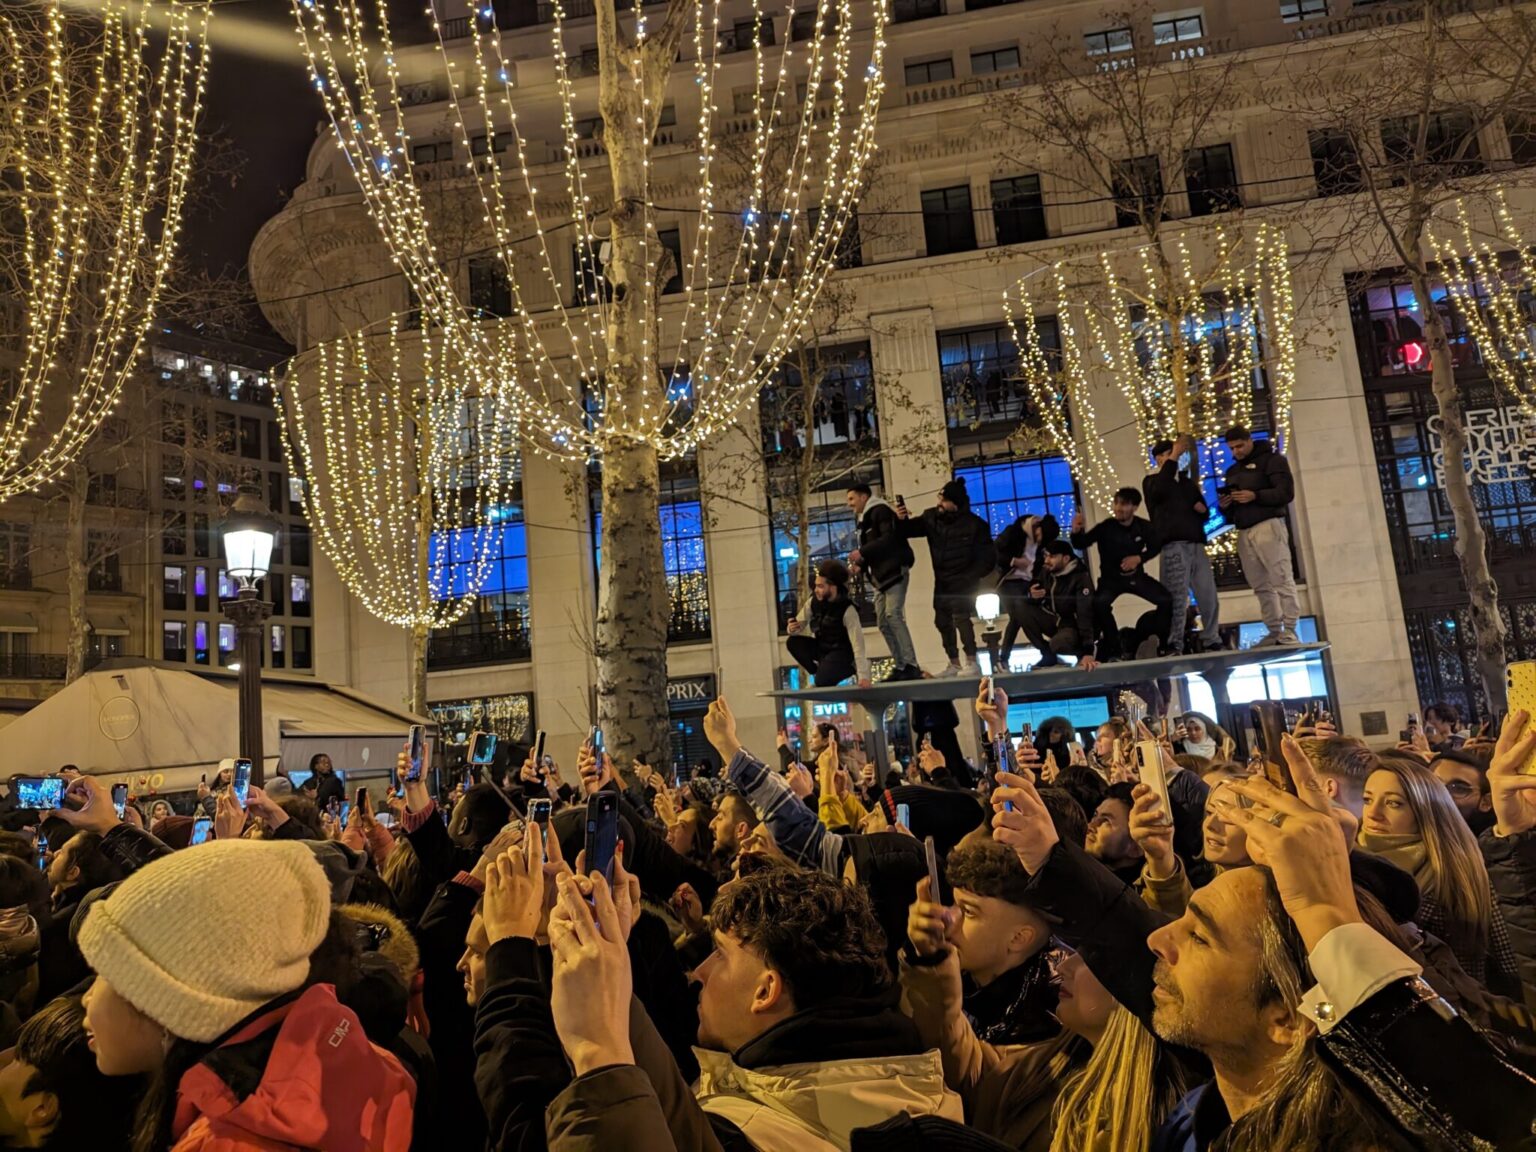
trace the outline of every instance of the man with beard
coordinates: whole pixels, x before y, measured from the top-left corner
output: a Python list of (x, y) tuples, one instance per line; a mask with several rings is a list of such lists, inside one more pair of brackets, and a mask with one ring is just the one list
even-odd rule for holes
[(972, 512), (965, 482), (957, 477), (943, 486), (938, 505), (915, 517), (902, 519), (902, 531), (905, 538), (926, 537), (934, 574), (934, 621), (949, 662), (940, 677), (979, 674), (973, 617), (976, 593), (982, 580), (995, 569), (995, 552), (988, 524)]

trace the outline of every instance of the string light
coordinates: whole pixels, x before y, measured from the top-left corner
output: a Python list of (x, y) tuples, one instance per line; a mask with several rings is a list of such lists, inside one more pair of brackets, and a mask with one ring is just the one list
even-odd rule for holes
[[(1107, 508), (1118, 482), (1101, 433), (1091, 395), (1100, 388), (1114, 387), (1131, 411), (1140, 445), (1186, 432), (1210, 447), (1230, 425), (1252, 423), (1254, 387), (1261, 375), (1273, 398), (1277, 450), (1287, 441), (1296, 376), (1294, 305), (1284, 231), (1262, 224), (1216, 227), (1209, 240), (1210, 263), (1198, 269), (1184, 232), (1127, 253), (1102, 252), (1095, 261), (1077, 257), (1050, 265), (1046, 291), (1031, 295), (1029, 274), (1004, 295), (1004, 313), (1021, 353), (1021, 371), (1046, 434), (1099, 508)], [(1054, 319), (1057, 344), (1050, 343), (1042, 318)], [(1207, 465), (1215, 453), (1199, 454)]]
[(500, 561), (501, 541), (521, 476), (517, 448), (521, 428), (508, 391), (482, 396), (472, 387), (472, 378), (430, 331), (408, 331), (403, 316), (393, 315), (382, 333), (356, 333), (319, 345), (292, 361), (274, 389), (290, 470), (304, 478), (306, 516), (318, 540), (346, 586), (370, 612), (387, 622), (420, 631), (448, 626), (468, 612)]
[[(856, 59), (852, 0), (818, 0), (808, 39), (773, 46), (769, 7), (753, 0), (750, 115), (723, 117), (717, 104), (746, 42), (721, 28), (722, 0), (674, 0), (659, 20), (636, 2), (628, 7), (632, 30), (605, 28), (600, 53), (615, 45), (616, 61), (599, 57), (604, 103), (612, 117), (599, 140), (584, 130), (563, 5), (555, 0), (550, 35), (562, 144), (553, 158), (539, 154), (519, 115), (520, 93), (493, 19), (474, 18), (467, 61), (463, 44), (450, 48), (431, 8), (455, 148), (470, 158), (456, 179), (505, 271), (512, 315), (488, 320), (466, 305), (424, 195), (412, 145), (398, 59), (383, 4), (365, 15), (364, 0), (294, 0), (295, 27), (340, 150), (371, 214), (441, 346), (486, 395), (505, 393), (533, 452), (567, 459), (600, 457), (610, 443), (646, 443), (667, 459), (685, 455), (725, 429), (775, 371), (810, 316), (849, 227), (875, 145), (874, 129), (883, 87), (886, 4), (875, 2), (866, 55)], [(681, 298), (662, 311), (659, 291), (672, 257), (659, 239), (657, 193), (666, 201), (686, 177), (696, 188), (692, 243), (676, 255)], [(568, 308), (548, 237), (556, 219), (575, 230), (579, 300)], [(698, 103), (697, 128), (691, 139), (659, 124), (669, 97), (678, 108)], [(599, 29), (621, 15), (610, 0), (596, 0)], [(476, 163), (471, 139), (488, 141), (484, 162)], [(691, 65), (674, 64), (683, 43), (692, 44)], [(779, 256), (792, 250), (804, 257), (785, 270)], [(777, 11), (786, 22), (796, 13), (789, 3)], [(740, 206), (740, 214), (723, 215), (723, 202)]]
[[(142, 1), (131, 6), (105, 0), (88, 15), (66, 15), (64, 0), (52, 0), (39, 10), (0, 16), (0, 102), (7, 110), (5, 170), (20, 221), (13, 283), (24, 314), (20, 344), (8, 359), (0, 441), (0, 500), (38, 489), (60, 478), (118, 403), (172, 269), (190, 175), (206, 74), (208, 3)], [(162, 44), (156, 61), (147, 49), (151, 39)]]
[(1491, 377), (1511, 395), (1526, 418), (1536, 419), (1536, 333), (1533, 329), (1532, 291), (1536, 291), (1536, 259), (1513, 219), (1501, 189), (1493, 194), (1494, 228), (1499, 244), (1494, 248), (1475, 227), (1466, 199), (1457, 201), (1457, 220), (1461, 243), (1428, 230), (1440, 277), (1444, 280), (1450, 299), (1472, 338)]

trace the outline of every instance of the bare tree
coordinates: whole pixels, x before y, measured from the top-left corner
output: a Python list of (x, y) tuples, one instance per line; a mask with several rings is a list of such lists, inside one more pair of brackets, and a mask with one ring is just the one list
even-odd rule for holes
[(1357, 17), (1356, 33), (1341, 45), (1300, 44), (1261, 75), (1271, 107), (1309, 128), (1320, 196), (1326, 198), (1293, 226), (1306, 229), (1308, 261), (1328, 264), (1340, 259), (1365, 273), (1396, 273), (1406, 280), (1414, 300), (1436, 405), (1444, 462), (1443, 484), (1456, 529), (1455, 548), (1475, 635), (1476, 669), (1489, 709), (1498, 710), (1504, 701), (1505, 629), (1487, 553), (1488, 539), (1476, 507), (1466, 466), (1468, 445), (1463, 396), (1448, 330), (1449, 311), (1431, 237), (1447, 204), (1486, 199), (1514, 177), (1489, 151), (1506, 129), (1524, 130), (1536, 122), (1536, 20), (1527, 8), (1425, 0), (1406, 21), (1389, 24), (1383, 14)]

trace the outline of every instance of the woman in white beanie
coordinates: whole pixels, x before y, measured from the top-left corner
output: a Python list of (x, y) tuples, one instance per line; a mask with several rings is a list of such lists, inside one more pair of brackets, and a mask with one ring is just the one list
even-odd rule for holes
[(87, 912), (77, 943), (97, 977), (85, 998), (86, 1027), (100, 1070), (107, 1075), (149, 1075), (152, 1081), (136, 1120), (134, 1152), (233, 1152), (302, 1149), (320, 1152), (407, 1152), (411, 1136), (415, 1085), (394, 1057), (370, 1044), (357, 1017), (337, 1001), (332, 985), (309, 983), (311, 954), (326, 940), (332, 921), (329, 882), (310, 849), (296, 842), (223, 840), (172, 854), (137, 871)]

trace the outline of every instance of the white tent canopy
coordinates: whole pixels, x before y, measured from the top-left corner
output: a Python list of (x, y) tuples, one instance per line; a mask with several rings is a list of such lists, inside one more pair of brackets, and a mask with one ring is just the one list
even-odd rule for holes
[[(234, 674), (181, 668), (172, 665), (119, 660), (93, 670), (5, 727), (0, 738), (6, 775), (55, 773), (63, 764), (74, 764), (88, 774), (128, 783), (134, 795), (194, 790), (203, 774), (213, 775), (222, 759), (238, 755), (238, 684)], [(349, 779), (389, 774), (411, 723), (433, 723), (351, 691), (301, 677), (267, 677), (262, 686), (266, 775), (279, 769), (307, 769), (312, 754), (325, 751)]]

